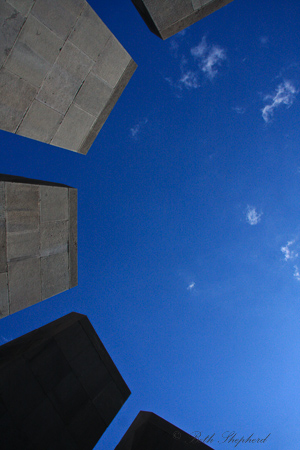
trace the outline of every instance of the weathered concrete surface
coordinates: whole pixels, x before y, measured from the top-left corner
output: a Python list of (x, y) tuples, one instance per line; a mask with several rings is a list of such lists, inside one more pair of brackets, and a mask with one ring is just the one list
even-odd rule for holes
[(0, 128), (4, 130), (80, 153), (86, 154), (115, 104), (135, 71), (136, 65), (129, 55), (85, 0), (1, 0), (0, 9)]
[(221, 8), (234, 0), (131, 0), (151, 31), (155, 34), (163, 39), (166, 39)]
[(140, 411), (135, 419), (119, 443), (115, 448), (115, 450), (155, 450), (159, 449), (168, 450), (189, 450), (194, 448), (201, 450), (212, 450), (212, 448), (170, 423), (155, 414), (150, 412)]
[(0, 347), (0, 403), (1, 407), (0, 422), (0, 448), (6, 450), (21, 449), (92, 450), (99, 439), (130, 395), (129, 389), (86, 316), (74, 312)]
[(66, 186), (4, 175), (0, 175), (0, 318), (18, 311), (77, 285), (77, 190)]

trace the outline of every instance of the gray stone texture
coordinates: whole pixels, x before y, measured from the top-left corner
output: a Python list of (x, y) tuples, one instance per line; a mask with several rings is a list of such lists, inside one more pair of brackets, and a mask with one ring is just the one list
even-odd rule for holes
[(212, 450), (212, 448), (170, 423), (155, 414), (150, 412), (140, 411), (135, 419), (119, 443), (115, 448), (115, 450), (158, 450), (189, 450), (194, 448), (201, 450)]
[(77, 271), (77, 190), (66, 186), (4, 175), (0, 175), (0, 318), (11, 314), (75, 286), (78, 284)]
[(207, 16), (234, 0), (131, 0), (151, 31), (161, 38), (166, 39)]
[(118, 99), (135, 71), (136, 65), (129, 55), (85, 0), (1, 0), (0, 5), (0, 128), (4, 130), (80, 153), (86, 154)]
[(41, 449), (46, 450), (92, 450), (99, 439), (130, 395), (130, 391), (86, 316), (74, 312), (0, 347), (0, 448), (11, 450), (19, 448), (23, 450)]

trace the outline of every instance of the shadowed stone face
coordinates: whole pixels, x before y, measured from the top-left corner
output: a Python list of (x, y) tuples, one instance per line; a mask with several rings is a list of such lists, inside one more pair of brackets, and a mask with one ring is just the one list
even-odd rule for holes
[(1, 448), (6, 450), (21, 449), (92, 450), (101, 436), (130, 395), (130, 391), (86, 316), (75, 313), (71, 313), (0, 347), (0, 423), (1, 433), (0, 440)]
[(189, 26), (231, 2), (233, 0), (131, 0), (137, 9), (151, 31), (164, 40)]
[(85, 0), (2, 0), (0, 9), (0, 128), (4, 130), (80, 153), (86, 154), (136, 68), (135, 64), (129, 55)]
[(189, 450), (195, 449), (202, 450), (213, 450), (209, 446), (175, 426), (155, 414), (150, 412), (140, 411), (135, 419), (119, 443), (114, 450)]

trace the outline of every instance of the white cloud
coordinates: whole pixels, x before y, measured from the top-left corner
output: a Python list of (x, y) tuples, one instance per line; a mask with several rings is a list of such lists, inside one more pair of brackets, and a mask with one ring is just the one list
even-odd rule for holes
[(212, 80), (216, 76), (218, 72), (218, 68), (227, 58), (225, 50), (219, 46), (207, 44), (205, 35), (197, 47), (191, 48), (191, 53), (192, 55), (198, 63), (198, 66), (207, 77)]
[(184, 73), (183, 73), (179, 81), (179, 83), (183, 84), (184, 87), (188, 89), (196, 89), (200, 87), (199, 81), (198, 80), (198, 76), (196, 72), (194, 71), (188, 71)]
[(137, 137), (140, 132), (142, 127), (148, 123), (148, 119), (146, 118), (145, 118), (133, 127), (130, 129), (130, 133), (131, 137), (137, 139)]
[(281, 251), (284, 255), (285, 261), (292, 260), (298, 257), (298, 253), (294, 250), (291, 250), (290, 247), (295, 244), (295, 240), (291, 241), (288, 241), (287, 245), (281, 247)]
[(295, 265), (294, 268), (294, 274), (293, 274), (295, 278), (299, 281), (300, 281), (300, 275), (299, 270), (297, 265)]
[(279, 84), (274, 95), (267, 95), (264, 100), (271, 100), (271, 103), (265, 106), (262, 110), (262, 116), (267, 124), (271, 119), (274, 114), (274, 110), (282, 104), (290, 107), (293, 103), (299, 91), (294, 86), (291, 81), (285, 80), (283, 83)]
[(261, 220), (262, 213), (257, 213), (256, 208), (248, 205), (247, 207), (246, 218), (247, 222), (251, 225), (257, 225)]
[(187, 290), (192, 291), (195, 287), (195, 282), (191, 282), (187, 288)]
[[(196, 47), (191, 48), (190, 53), (193, 58), (187, 58), (183, 55), (181, 56), (180, 67), (181, 76), (179, 77), (178, 81), (173, 81), (172, 77), (165, 77), (165, 79), (170, 85), (170, 86), (179, 90), (188, 89), (198, 89), (201, 85), (201, 80), (204, 76), (211, 80), (217, 75), (219, 67), (223, 61), (227, 59), (225, 50), (217, 45), (208, 44), (205, 35)], [(178, 41), (172, 40), (170, 46), (170, 50), (174, 57), (177, 59), (179, 51)]]

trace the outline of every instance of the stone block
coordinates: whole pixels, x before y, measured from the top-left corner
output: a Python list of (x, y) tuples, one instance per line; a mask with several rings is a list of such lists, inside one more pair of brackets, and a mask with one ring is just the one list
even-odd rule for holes
[(13, 313), (77, 285), (77, 190), (63, 185), (0, 174), (0, 270), (2, 286), (1, 295), (2, 310), (7, 314)]
[(34, 185), (26, 184), (21, 185), (16, 183), (6, 183), (7, 221), (6, 225), (7, 229), (7, 232), (18, 232), (37, 231), (39, 227), (39, 187)]
[(15, 133), (27, 110), (28, 109), (37, 93), (37, 89), (24, 80), (8, 71), (4, 67), (0, 71), (0, 128), (6, 131)]
[[(33, 375), (23, 358), (18, 358), (11, 361), (9, 365), (1, 365), (0, 388), (0, 397), (5, 407), (12, 415), (17, 420), (22, 420), (36, 408), (44, 400), (44, 393), (40, 385)], [(18, 376), (11, 376), (14, 374), (18, 374)]]
[(80, 380), (86, 391), (91, 398), (95, 398), (105, 387), (109, 382), (111, 378), (109, 374), (108, 370), (102, 360), (101, 360), (97, 351), (93, 346), (89, 345), (86, 349), (69, 362), (72, 369), (76, 375)]
[[(0, 4), (0, 66), (0, 129), (14, 133), (83, 154), (86, 154), (136, 68), (131, 58), (114, 36), (85, 0), (3, 0)], [(90, 74), (95, 65), (95, 73)]]
[[(108, 425), (103, 419), (92, 398), (68, 362), (84, 352), (99, 360), (100, 354), (105, 352), (108, 365), (109, 381), (107, 385), (111, 385), (111, 379), (119, 379), (116, 389), (108, 389), (102, 406), (100, 396), (97, 397), (97, 405), (104, 416), (110, 415), (110, 421), (117, 414), (121, 405), (113, 411), (115, 415), (111, 416), (111, 406), (119, 403), (113, 397), (121, 385), (120, 392), (126, 392), (122, 399), (122, 405), (131, 393), (87, 318), (81, 314), (71, 313), (0, 347), (0, 448), (30, 450), (34, 449), (61, 450), (92, 450)], [(103, 392), (102, 379), (98, 379), (98, 386), (94, 391)], [(85, 371), (85, 366), (78, 369), (80, 374)], [(89, 365), (94, 368), (94, 363), (90, 360)], [(111, 405), (107, 402), (109, 395)], [(66, 338), (68, 342), (64, 345)]]
[(85, 4), (85, 0), (36, 0), (35, 4), (32, 10), (32, 14), (42, 22), (46, 26), (65, 41), (74, 26)]
[(109, 30), (99, 17), (87, 3), (75, 26), (69, 38), (71, 42), (75, 44), (78, 48), (84, 52), (92, 59), (96, 61), (111, 35), (111, 33)]
[(51, 401), (57, 410), (60, 411), (60, 415), (65, 422), (70, 422), (80, 408), (88, 403), (89, 398), (85, 390), (80, 382), (73, 372), (69, 370), (69, 373), (56, 384), (53, 388), (48, 394)]
[(65, 356), (69, 363), (80, 354), (85, 351), (91, 344), (89, 334), (84, 331), (80, 322), (76, 321), (76, 322), (71, 324), (65, 329), (55, 336), (55, 339)]
[(115, 450), (155, 450), (159, 449), (168, 450), (187, 450), (194, 448), (201, 450), (212, 450), (212, 448), (200, 441), (195, 440), (195, 437), (190, 435), (182, 430), (153, 413), (150, 412), (140, 411), (135, 419), (119, 443), (115, 448)]
[(63, 146), (68, 149), (75, 151), (79, 151), (83, 142), (88, 135), (96, 119), (95, 117), (73, 104), (65, 116), (59, 128), (51, 142), (52, 145), (57, 146)]
[(93, 73), (107, 82), (110, 87), (114, 88), (120, 79), (131, 59), (130, 55), (126, 51), (114, 36), (111, 36), (102, 52), (99, 57), (92, 70)]
[(79, 152), (86, 155), (89, 149), (96, 138), (99, 132), (109, 115), (119, 98), (137, 67), (136, 63), (131, 59), (122, 76), (113, 91), (111, 97), (109, 101), (98, 117), (95, 121), (89, 133), (84, 141), (80, 147)]
[[(32, 442), (33, 446), (32, 448), (38, 449), (42, 440), (43, 442), (43, 437), (48, 434), (54, 434), (59, 433), (64, 429), (64, 424), (62, 420), (57, 413), (54, 406), (50, 400), (46, 398), (29, 414), (25, 417), (22, 423), (21, 430), (26, 437), (26, 441)], [(49, 442), (45, 443), (45, 448), (49, 449), (48, 443)], [(62, 449), (62, 447), (58, 447), (58, 449)]]
[(10, 261), (17, 258), (32, 257), (39, 257), (40, 251), (40, 234), (38, 230), (34, 231), (24, 232), (7, 233), (7, 260)]
[(4, 220), (5, 222), (5, 217), (6, 217), (5, 213), (6, 207), (5, 190), (5, 186), (3, 181), (0, 181), (0, 221)]
[(78, 260), (77, 253), (78, 255), (77, 234), (77, 189), (69, 189), (69, 274), (70, 288), (77, 286), (78, 282)]
[(66, 290), (69, 289), (69, 282), (68, 259), (68, 253), (66, 252), (64, 253), (60, 253), (41, 258), (41, 274), (42, 296), (42, 300), (46, 299)]
[(10, 299), (10, 314), (12, 314), (42, 300), (41, 291), (40, 258), (30, 258), (24, 260), (8, 262), (8, 275)]
[(7, 265), (6, 260), (7, 262), (6, 249), (6, 212), (5, 214), (6, 208), (6, 203), (5, 194), (4, 183), (0, 181), (0, 273), (8, 271), (7, 270)]
[(40, 253), (42, 257), (47, 256), (54, 254), (60, 253), (64, 253), (68, 252), (69, 228), (69, 224), (67, 220), (63, 221), (59, 221), (45, 222), (41, 224), (40, 229), (41, 242)]
[(38, 101), (34, 100), (26, 114), (22, 122), (17, 131), (17, 134), (36, 140), (44, 142), (49, 143), (55, 134), (64, 116), (53, 109)]
[[(29, 365), (30, 369), (42, 387), (45, 392), (50, 392), (70, 373), (71, 369), (64, 355), (54, 339), (39, 347), (39, 351), (30, 356), (30, 352), (24, 355)], [(53, 370), (53, 365), (55, 365), (56, 371)]]
[(8, 286), (7, 273), (0, 273), (0, 318), (4, 317), (8, 315), (9, 315), (9, 309), (8, 290)]
[(0, 6), (0, 68), (4, 63), (8, 56), (20, 31), (25, 20), (24, 16), (15, 10), (15, 8), (10, 4), (2, 0)]
[(166, 39), (170, 37), (201, 19), (212, 13), (234, 0), (149, 0), (131, 0), (151, 31), (162, 39)]
[(8, 271), (7, 270), (7, 264), (6, 245), (6, 225), (5, 220), (0, 220), (0, 273)]
[(39, 186), (35, 185), (28, 184), (12, 183), (8, 182), (6, 185), (7, 211), (16, 211), (23, 210), (34, 211), (38, 209), (39, 201)]
[(35, 1), (36, 0), (6, 0), (13, 8), (22, 14), (22, 15), (27, 16)]
[(52, 221), (63, 221), (68, 219), (69, 215), (69, 210), (68, 191), (66, 188), (54, 186), (40, 186), (41, 198), (41, 206), (40, 219), (41, 223)]
[(15, 421), (11, 414), (7, 412), (1, 416), (0, 427), (1, 444), (4, 449), (19, 449), (24, 448), (24, 442), (26, 438), (20, 431), (15, 429)]
[(37, 96), (37, 99), (54, 109), (63, 114), (65, 114), (70, 106), (79, 89), (94, 63), (91, 59), (71, 43), (67, 41), (60, 53), (58, 58), (44, 81), (42, 86)]
[(90, 73), (81, 87), (74, 100), (75, 104), (85, 111), (89, 113), (95, 117), (99, 115), (109, 101), (112, 94), (112, 87), (108, 85), (105, 81), (94, 74)]
[(38, 88), (40, 87), (44, 78), (54, 63), (64, 43), (64, 42), (41, 23), (31, 15), (30, 15), (24, 25), (18, 37), (18, 39), (6, 63), (6, 69), (7, 69)]
[(98, 396), (94, 398), (93, 402), (107, 426), (111, 423), (117, 412), (120, 410), (124, 403), (124, 399), (123, 396), (113, 381), (110, 381)]
[(103, 434), (106, 429), (106, 425), (101, 418), (97, 410), (91, 401), (86, 404), (82, 405), (80, 412), (75, 415), (68, 424), (67, 428), (70, 433), (75, 439), (78, 444), (79, 449), (85, 450), (88, 448), (94, 448), (98, 441), (99, 437)]

